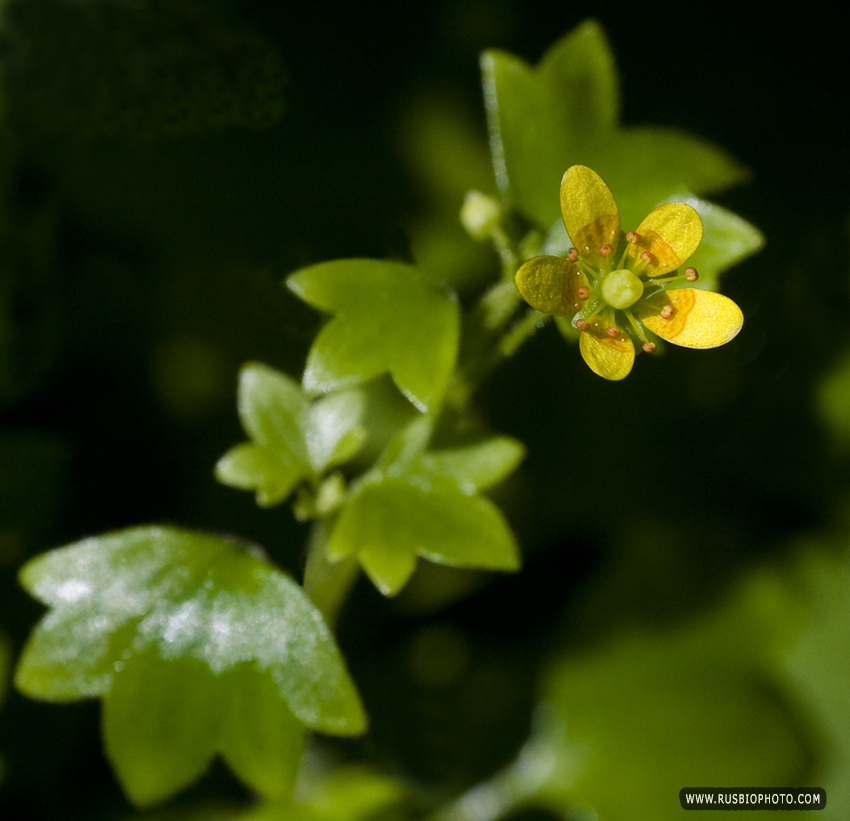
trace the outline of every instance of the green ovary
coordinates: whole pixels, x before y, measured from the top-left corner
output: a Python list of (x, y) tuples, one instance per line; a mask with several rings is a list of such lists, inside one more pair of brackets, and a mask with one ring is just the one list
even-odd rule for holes
[(616, 309), (621, 310), (628, 308), (634, 304), (641, 298), (644, 288), (643, 282), (631, 271), (627, 269), (620, 269), (611, 272), (604, 277), (601, 284), (601, 297), (610, 306)]

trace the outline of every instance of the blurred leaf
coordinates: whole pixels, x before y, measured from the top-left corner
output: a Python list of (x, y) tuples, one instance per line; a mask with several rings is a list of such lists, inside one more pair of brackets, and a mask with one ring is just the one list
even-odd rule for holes
[(820, 416), (832, 434), (836, 444), (844, 451), (850, 446), (850, 351), (845, 351), (824, 376), (817, 387), (816, 396)]
[[(8, 687), (11, 662), (11, 649), (5, 635), (0, 634), (0, 708), (5, 700)], [(3, 780), (5, 767), (2, 757), (0, 757), (0, 784)]]
[(220, 459), (215, 468), (216, 476), (223, 484), (242, 489), (256, 489), (258, 505), (268, 507), (283, 501), (302, 480), (318, 478), (326, 468), (353, 457), (363, 441), (365, 434), (359, 423), (363, 407), (363, 397), (355, 390), (337, 393), (310, 404), (300, 385), (286, 375), (260, 363), (249, 363), (240, 370), (238, 394), (239, 415), (244, 429), (253, 441), (235, 446)]
[(384, 813), (404, 798), (406, 790), (399, 782), (385, 775), (361, 767), (347, 766), (322, 776), (303, 786), (300, 782), (296, 800), (279, 803), (268, 803), (239, 816), (239, 821), (366, 821), (385, 817)]
[(549, 775), (536, 788), (548, 803), (563, 810), (586, 806), (606, 818), (679, 819), (678, 791), (686, 786), (756, 786), (796, 784), (805, 771), (809, 752), (792, 702), (785, 700), (770, 679), (769, 655), (790, 635), (788, 620), (761, 619), (759, 598), (765, 592), (756, 584), (745, 590), (743, 596), (700, 620), (661, 634), (632, 633), (615, 639), (582, 656), (561, 658), (549, 672), (544, 687), (544, 704), (537, 739), (550, 756)]
[(595, 21), (586, 21), (551, 47), (536, 68), (511, 55), (497, 51), (486, 51), (482, 58), (485, 97), (497, 183), (507, 200), (545, 230), (559, 219), (558, 189), (563, 172), (573, 164), (585, 164), (599, 173), (615, 194), (625, 228), (635, 227), (658, 202), (678, 191), (689, 190), (700, 194), (721, 190), (744, 180), (747, 172), (722, 150), (702, 140), (671, 129), (652, 127), (622, 129), (618, 126), (619, 92), (614, 60), (602, 29)]
[(173, 528), (141, 527), (89, 539), (39, 557), (24, 565), (20, 578), (27, 591), (52, 608), (32, 633), (16, 671), (15, 685), (26, 695), (58, 702), (103, 695), (106, 748), (131, 799), (141, 805), (161, 800), (199, 776), (217, 751), (258, 792), (279, 795), (290, 782), (299, 758), (301, 723), (320, 731), (348, 735), (364, 731), (364, 711), (333, 639), (318, 611), (295, 582), (247, 550), (226, 539)]
[(787, 580), (786, 599), (781, 605), (781, 612), (790, 613), (799, 629), (793, 641), (778, 649), (775, 658), (785, 684), (813, 728), (822, 748), (819, 764), (811, 785), (825, 788), (828, 799), (826, 809), (817, 816), (823, 820), (845, 818), (850, 801), (850, 783), (847, 778), (850, 759), (850, 604), (847, 592), (850, 581), (850, 560), (845, 549), (838, 555), (831, 555), (817, 548), (807, 550), (798, 557), (794, 574)]
[(498, 482), (514, 469), (523, 453), (522, 445), (505, 437), (496, 437), (470, 446), (425, 452), (429, 427), (420, 418), (391, 442), (375, 469), (363, 478), (342, 510), (329, 539), (328, 556), (333, 561), (356, 555), (367, 574), (384, 595), (395, 595), (406, 583), (415, 569), (417, 556), (452, 566), (514, 571), (519, 565), (518, 549), (513, 536), (499, 509), (485, 497), (475, 495), (477, 490)]
[(389, 371), (400, 390), (422, 411), (440, 401), (453, 369), (459, 340), (459, 312), (456, 304), (449, 296), (437, 289), (413, 267), (399, 263), (355, 259), (322, 263), (296, 272), (287, 279), (288, 286), (302, 299), (314, 307), (336, 315), (320, 332), (309, 353), (303, 381), (307, 392), (316, 393), (345, 388)]

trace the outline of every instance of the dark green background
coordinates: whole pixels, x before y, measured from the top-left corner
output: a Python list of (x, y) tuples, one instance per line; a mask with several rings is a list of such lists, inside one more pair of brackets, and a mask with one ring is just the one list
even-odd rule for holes
[[(723, 289), (743, 307), (747, 323), (735, 343), (713, 352), (670, 352), (661, 362), (642, 361), (623, 384), (603, 383), (549, 327), (490, 379), (479, 404), (493, 428), (525, 442), (529, 457), (502, 499), (528, 560), (518, 577), (471, 581), (477, 590), (442, 608), (412, 598), (386, 603), (363, 582), (342, 618), (341, 640), (373, 718), (373, 733), (345, 750), (442, 789), (463, 788), (511, 757), (527, 732), (538, 664), (553, 642), (582, 645), (635, 624), (661, 624), (707, 605), (753, 561), (786, 551), (794, 535), (814, 531), (835, 516), (848, 484), (847, 463), (817, 414), (817, 387), (848, 345), (846, 55), (843, 29), (815, 6), (755, 16), (702, 3), (668, 8), (486, 0), (408, 4), (213, 3), (207, 50), (215, 56), (230, 47), (214, 31), (257, 32), (284, 68), (283, 115), (269, 124), (141, 135), (131, 127), (116, 132), (54, 90), (57, 76), (85, 101), (93, 88), (122, 101), (105, 40), (90, 39), (82, 56), (67, 45), (75, 32), (91, 33), (78, 16), (121, 13), (119, 2), (32, 1), (24, 20), (4, 35), (5, 110), (0, 277), (3, 316), (0, 457), (0, 616), (16, 652), (41, 611), (18, 590), (13, 574), (27, 556), (90, 534), (148, 521), (231, 531), (263, 543), (282, 565), (299, 574), (305, 532), (284, 508), (260, 513), (248, 496), (215, 485), (212, 464), (240, 435), (234, 401), (236, 370), (244, 360), (259, 359), (297, 376), (319, 318), (279, 286), (284, 276), (302, 265), (340, 257), (410, 258), (413, 227), (435, 207), (409, 147), (416, 137), (413, 112), (435, 100), (461, 113), (486, 150), (477, 60), (482, 49), (498, 46), (535, 63), (552, 42), (590, 15), (608, 31), (622, 75), (624, 123), (674, 125), (720, 144), (753, 170), (753, 182), (718, 199), (766, 233), (767, 249), (726, 274)], [(11, 692), (0, 720), (0, 748), (7, 762), (0, 816), (18, 819), (115, 817), (124, 805), (100, 752), (96, 705), (39, 706)], [(410, 637), (435, 620), (470, 637), (471, 670), (503, 677), (505, 702), (474, 712), (476, 678), (437, 696), (404, 673)], [(223, 767), (197, 789), (200, 794), (241, 795)], [(173, 46), (141, 31), (131, 54)], [(35, 67), (24, 58), (44, 42), (53, 43)], [(148, 6), (167, 18), (184, 4), (163, 2)], [(280, 90), (273, 85), (267, 113), (272, 120)], [(162, 88), (153, 74), (146, 87), (154, 100)]]

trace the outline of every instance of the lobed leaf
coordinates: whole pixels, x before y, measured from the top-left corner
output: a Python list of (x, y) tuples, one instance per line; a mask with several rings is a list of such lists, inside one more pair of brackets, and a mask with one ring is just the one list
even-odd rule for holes
[(104, 734), (108, 752), (131, 799), (142, 805), (161, 800), (198, 777), (218, 751), (255, 790), (276, 796), (290, 784), (299, 758), (301, 726), (345, 736), (365, 730), (364, 710), (332, 636), (321, 615), (299, 586), (250, 550), (226, 538), (167, 527), (138, 527), (86, 540), (33, 559), (20, 571), (23, 587), (51, 608), (30, 636), (16, 671), (15, 686), (29, 696), (55, 701), (104, 696)]
[(257, 503), (264, 507), (275, 505), (286, 499), (297, 485), (308, 479), (316, 479), (329, 467), (352, 458), (364, 441), (365, 433), (360, 423), (365, 401), (359, 391), (351, 390), (330, 395), (310, 404), (300, 385), (285, 374), (261, 363), (248, 363), (239, 371), (238, 406), (243, 428), (253, 441), (239, 444), (225, 453), (215, 466), (215, 477), (227, 486), (256, 491)]
[(399, 263), (360, 259), (351, 259), (318, 264), (295, 273), (287, 279), (287, 286), (302, 299), (317, 308), (335, 314), (320, 332), (309, 351), (303, 382), (308, 393), (319, 393), (346, 388), (389, 371), (399, 389), (422, 411), (439, 402), (448, 384), (456, 359), (459, 337), (459, 309), (451, 297), (439, 290), (413, 267)]
[(624, 230), (633, 230), (652, 208), (675, 192), (689, 190), (702, 194), (719, 191), (744, 181), (749, 174), (725, 152), (706, 141), (676, 130), (658, 127), (623, 128), (619, 126), (619, 91), (614, 59), (602, 29), (595, 21), (586, 21), (555, 44), (534, 68), (512, 55), (497, 51), (485, 51), (481, 61), (485, 99), (496, 177), (504, 197), (524, 215), (545, 230), (558, 221), (558, 185), (565, 170), (578, 163), (595, 169), (611, 188), (619, 206)]
[(418, 557), (453, 566), (515, 571), (519, 565), (519, 552), (510, 528), (496, 505), (476, 493), (499, 482), (513, 471), (525, 452), (521, 444), (506, 437), (494, 437), (457, 448), (426, 451), (432, 423), (428, 416), (416, 419), (390, 442), (375, 468), (355, 486), (330, 534), (327, 551), (331, 562), (354, 556), (383, 595), (391, 596), (399, 592), (413, 574)]

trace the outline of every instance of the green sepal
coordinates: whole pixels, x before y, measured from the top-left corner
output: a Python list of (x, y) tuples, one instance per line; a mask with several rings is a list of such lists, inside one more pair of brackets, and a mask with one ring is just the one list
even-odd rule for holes
[[(297, 753), (296, 725), (347, 736), (363, 732), (366, 721), (360, 700), (332, 636), (318, 610), (295, 582), (258, 556), (257, 550), (221, 537), (164, 527), (138, 527), (86, 540), (30, 560), (21, 571), (22, 586), (51, 609), (31, 634), (16, 670), (15, 685), (24, 694), (54, 702), (97, 696), (105, 697), (107, 748), (130, 796), (140, 804), (162, 799), (200, 775), (215, 752), (221, 752), (238, 774), (260, 792), (278, 791), (283, 771), (294, 770)], [(174, 754), (179, 761), (160, 768), (154, 761), (161, 740), (163, 760)], [(168, 736), (165, 717), (177, 711), (185, 725), (174, 724)], [(150, 716), (160, 716), (162, 725), (143, 726)], [(270, 725), (284, 733), (278, 738), (269, 737)], [(182, 702), (182, 695), (196, 699), (195, 706)], [(247, 748), (240, 732), (252, 740)], [(145, 710), (132, 707), (141, 701)]]
[(353, 457), (365, 439), (365, 432), (360, 423), (364, 402), (358, 390), (344, 391), (324, 397), (311, 404), (299, 384), (285, 374), (261, 363), (248, 363), (239, 371), (238, 406), (241, 423), (252, 441), (238, 444), (225, 453), (215, 466), (215, 477), (227, 486), (256, 491), (257, 503), (264, 507), (272, 506), (286, 499), (297, 485), (306, 480), (317, 480), (324, 470)]
[(391, 441), (376, 467), (355, 486), (328, 539), (328, 558), (335, 562), (355, 555), (368, 576), (384, 595), (393, 596), (403, 588), (415, 569), (417, 557), (452, 566), (511, 571), (519, 567), (519, 551), (510, 528), (497, 506), (476, 492), (502, 480), (516, 467), (524, 452), (522, 445), (506, 437), (495, 437), (458, 448), (425, 451), (430, 430), (429, 420), (422, 416)]
[(442, 398), (454, 367), (459, 341), (459, 310), (451, 296), (438, 289), (414, 267), (398, 263), (361, 259), (352, 259), (323, 263), (300, 270), (286, 280), (288, 287), (308, 304), (335, 315), (319, 333), (309, 352), (303, 379), (304, 388), (311, 394), (346, 388), (388, 372), (404, 395), (422, 411), (432, 407)]
[(544, 230), (560, 221), (558, 187), (566, 169), (578, 163), (589, 166), (602, 176), (616, 197), (625, 230), (633, 230), (658, 202), (683, 188), (702, 194), (722, 190), (745, 180), (749, 174), (725, 152), (703, 140), (673, 129), (652, 127), (622, 129), (619, 125), (619, 92), (614, 59), (601, 26), (588, 20), (554, 44), (535, 68), (512, 55), (497, 51), (486, 51), (482, 57), (483, 84), (496, 177), (503, 194), (510, 203)]

